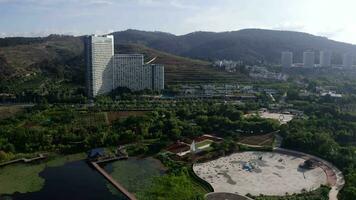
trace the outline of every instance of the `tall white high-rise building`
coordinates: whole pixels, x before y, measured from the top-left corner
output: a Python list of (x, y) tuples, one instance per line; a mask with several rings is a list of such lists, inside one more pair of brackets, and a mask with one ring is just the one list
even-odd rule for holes
[(288, 68), (292, 67), (293, 61), (293, 53), (291, 52), (282, 52), (281, 60), (281, 64), (283, 68)]
[(86, 67), (86, 75), (87, 93), (89, 97), (94, 97), (98, 95), (103, 94), (110, 92), (113, 88), (113, 71), (112, 73), (113, 64), (112, 60), (114, 53), (114, 39), (112, 35), (104, 36), (96, 36), (88, 36), (85, 40), (85, 45)]
[(164, 89), (164, 69), (163, 65), (153, 64), (144, 65), (144, 56), (141, 54), (114, 54), (114, 40), (113, 36), (90, 36), (86, 38), (85, 46), (86, 56), (86, 75), (88, 96), (91, 98), (101, 94), (106, 94), (119, 87), (126, 87), (134, 91), (137, 91), (146, 89), (160, 91)]
[(315, 63), (315, 53), (311, 51), (306, 51), (308, 52), (304, 52), (303, 55), (303, 59), (304, 67), (308, 67), (310, 68), (314, 67)]
[(343, 66), (346, 68), (352, 68), (353, 66), (353, 56), (351, 54), (347, 53), (343, 55)]
[(331, 52), (329, 51), (321, 51), (320, 54), (320, 67), (331, 67)]

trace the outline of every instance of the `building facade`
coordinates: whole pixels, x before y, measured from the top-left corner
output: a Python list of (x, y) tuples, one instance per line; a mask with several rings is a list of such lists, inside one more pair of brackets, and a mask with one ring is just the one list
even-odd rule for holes
[(90, 98), (103, 94), (106, 94), (119, 87), (126, 87), (133, 91), (138, 91), (147, 89), (156, 91), (160, 91), (164, 89), (164, 66), (157, 64), (144, 64), (144, 56), (141, 54), (114, 54), (114, 36), (88, 36), (85, 40), (86, 70), (86, 81), (87, 93)]
[(113, 88), (113, 74), (112, 70), (113, 68), (113, 64), (112, 60), (114, 53), (114, 40), (113, 36), (109, 35), (110, 36), (88, 36), (85, 40), (85, 45), (86, 67), (86, 79), (87, 93), (89, 97), (92, 97), (110, 92)]
[(164, 66), (156, 64), (144, 64), (144, 59), (143, 55), (139, 54), (115, 54), (114, 57), (114, 88), (122, 87), (126, 87), (133, 91), (138, 91), (147, 89), (156, 91), (160, 91), (164, 89)]
[(293, 63), (293, 53), (291, 52), (282, 52), (281, 59), (281, 64), (283, 68), (288, 68), (292, 67)]
[(311, 51), (306, 51), (308, 52), (304, 52), (303, 55), (303, 61), (304, 67), (306, 67), (311, 68), (315, 66), (315, 53)]
[(352, 68), (353, 66), (353, 56), (350, 54), (347, 53), (343, 55), (343, 67), (348, 68)]
[(320, 67), (331, 67), (331, 52), (329, 51), (321, 51), (320, 54)]
[(152, 64), (148, 66), (151, 67), (152, 73), (152, 90), (156, 91), (160, 91), (160, 90), (164, 89), (164, 66), (159, 64)]
[(142, 73), (140, 73), (142, 69), (142, 67), (144, 63), (144, 59), (143, 55), (139, 54), (115, 54), (114, 57), (114, 88), (121, 87), (126, 87), (136, 91), (141, 89)]

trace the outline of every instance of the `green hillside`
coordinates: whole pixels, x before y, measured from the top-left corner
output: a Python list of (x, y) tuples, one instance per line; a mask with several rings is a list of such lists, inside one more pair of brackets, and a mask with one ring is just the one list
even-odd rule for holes
[[(56, 99), (61, 99), (66, 96), (71, 97), (75, 94), (79, 94), (84, 95), (85, 75), (84, 52), (83, 37), (63, 36), (55, 35), (40, 39), (36, 38), (19, 39), (19, 41), (12, 39), (7, 43), (5, 38), (0, 40), (0, 93), (28, 96), (34, 95), (41, 96), (49, 95)], [(201, 82), (245, 81), (246, 77), (240, 74), (231, 74), (214, 69), (209, 62), (176, 56), (171, 54), (149, 48), (143, 45), (135, 44), (119, 44), (115, 46), (115, 53), (141, 53), (145, 55), (146, 61), (156, 58), (155, 63), (161, 64), (165, 65), (165, 77), (166, 83)]]

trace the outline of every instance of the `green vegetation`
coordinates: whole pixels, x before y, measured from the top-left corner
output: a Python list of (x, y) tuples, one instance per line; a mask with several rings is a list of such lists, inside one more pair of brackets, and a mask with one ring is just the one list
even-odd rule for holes
[[(193, 103), (187, 102), (170, 109), (156, 109), (143, 115), (136, 115), (118, 119), (108, 123), (106, 115), (99, 107), (95, 107), (90, 110), (83, 108), (78, 109), (66, 106), (41, 106), (29, 108), (23, 113), (0, 121), (0, 147), (5, 155), (16, 155), (22, 153), (32, 153), (40, 151), (54, 151), (63, 153), (82, 152), (95, 147), (116, 146), (120, 144), (129, 144), (127, 150), (130, 155), (139, 155), (143, 154), (154, 155), (169, 144), (177, 140), (187, 138), (194, 138), (208, 132), (213, 132), (224, 137), (239, 137), (240, 133), (234, 131), (238, 128), (247, 132), (269, 132), (277, 129), (279, 124), (274, 121), (258, 118), (243, 118), (240, 108), (234, 106), (211, 103)], [(201, 198), (203, 194), (207, 192), (189, 173), (189, 166), (172, 163), (164, 163), (168, 168), (168, 174), (154, 179), (150, 188), (142, 187), (143, 191), (133, 189), (139, 197), (147, 198), (156, 195), (167, 198), (168, 193), (174, 197), (179, 190), (181, 199), (190, 199)], [(134, 178), (122, 181), (136, 188), (141, 188), (139, 183), (131, 181), (142, 175), (150, 182), (150, 177), (156, 176), (156, 172), (147, 169), (143, 170), (138, 166), (127, 166), (123, 163), (116, 168), (129, 168)], [(45, 166), (37, 167), (37, 171), (32, 170), (31, 174), (38, 183), (40, 179), (35, 179)], [(123, 171), (114, 168), (113, 174), (121, 181)], [(237, 145), (232, 140), (226, 144), (229, 151)], [(227, 147), (224, 142), (222, 150)], [(166, 186), (159, 183), (166, 182)], [(39, 182), (36, 188), (40, 188)], [(19, 180), (25, 177), (20, 177)]]
[(263, 195), (256, 197), (254, 197), (250, 195), (247, 195), (257, 200), (329, 200), (328, 195), (330, 188), (326, 186), (323, 186), (318, 189), (314, 191), (308, 192), (306, 192), (306, 191), (300, 194), (291, 195), (287, 195), (282, 197), (272, 196), (263, 196)]
[(356, 124), (355, 122), (356, 116), (341, 112), (335, 107), (328, 104), (318, 103), (320, 104), (310, 104), (304, 107), (304, 111), (310, 116), (308, 120), (295, 120), (281, 127), (281, 134), (284, 139), (283, 145), (288, 148), (294, 149), (313, 154), (330, 161), (343, 171), (346, 179), (346, 184), (339, 196), (341, 200), (356, 199), (356, 172), (356, 148), (354, 145), (356, 141)]
[(146, 200), (150, 200), (154, 199), (161, 200), (169, 199), (184, 200), (190, 200), (194, 199), (198, 200), (204, 200), (203, 196), (206, 192), (192, 182), (187, 173), (183, 173), (178, 175), (168, 175), (160, 177), (154, 178), (152, 186), (141, 195), (140, 194), (139, 199)]
[[(27, 111), (14, 117), (0, 121), (0, 148), (3, 152), (3, 157), (9, 157), (5, 154), (30, 153), (41, 151), (54, 151), (65, 153), (83, 152), (95, 147), (112, 146), (116, 146), (120, 144), (135, 143), (135, 148), (140, 148), (141, 153), (159, 151), (163, 147), (172, 142), (186, 137), (193, 138), (201, 135), (204, 133), (214, 133), (226, 137), (237, 137), (241, 134), (235, 131), (237, 128), (246, 132), (259, 132), (267, 133), (276, 130), (279, 125), (275, 121), (263, 119), (257, 117), (251, 118), (243, 118), (240, 111), (235, 106), (204, 103), (195, 104), (187, 103), (183, 103), (174, 108), (167, 110), (157, 109), (142, 116), (132, 116), (116, 120), (109, 124), (105, 113), (96, 110), (102, 110), (98, 107), (91, 110), (83, 109), (76, 109), (71, 107), (53, 106), (43, 106), (28, 108)], [(148, 144), (144, 142), (150, 140), (155, 141)]]
[(23, 107), (21, 106), (14, 105), (12, 106), (0, 106), (0, 120), (3, 119), (8, 118), (14, 116), (18, 113), (19, 113), (23, 111)]
[(189, 167), (181, 163), (173, 161), (166, 155), (161, 154), (159, 158), (164, 164), (168, 169), (167, 174), (163, 176), (157, 177), (153, 179), (152, 185), (142, 192), (138, 194), (138, 198), (144, 200), (158, 199), (159, 200), (171, 199), (184, 200), (194, 200), (192, 199), (200, 200), (204, 200), (204, 194), (208, 193), (208, 190), (204, 189), (203, 185), (194, 178), (191, 175)]
[(39, 176), (39, 173), (47, 167), (52, 167), (61, 166), (65, 164), (66, 162), (70, 162), (86, 158), (84, 154), (75, 154), (73, 155), (69, 155), (65, 156), (55, 155), (50, 157), (49, 160), (38, 164), (17, 164), (6, 166), (0, 169), (0, 194), (12, 194), (16, 192), (24, 193), (31, 192), (39, 191), (43, 187), (45, 180)]
[(39, 173), (44, 170), (45, 166), (43, 165), (31, 165), (18, 164), (9, 166), (0, 169), (0, 194), (12, 194), (16, 192), (24, 193), (29, 192), (39, 191), (44, 184), (45, 179), (40, 178)]
[[(146, 158), (142, 159), (138, 158), (131, 158), (128, 160), (115, 162), (111, 164), (112, 170), (110, 174), (113, 178), (120, 182), (126, 189), (132, 193), (136, 194), (136, 195), (141, 193), (147, 189), (152, 183), (154, 177), (158, 177), (162, 175), (164, 169), (160, 161), (152, 158)], [(112, 186), (112, 185), (108, 183), (108, 186), (111, 192), (115, 193), (117, 189)]]
[(205, 140), (205, 141), (197, 143), (196, 142), (196, 147), (200, 148), (201, 147), (212, 144), (214, 142), (210, 140)]

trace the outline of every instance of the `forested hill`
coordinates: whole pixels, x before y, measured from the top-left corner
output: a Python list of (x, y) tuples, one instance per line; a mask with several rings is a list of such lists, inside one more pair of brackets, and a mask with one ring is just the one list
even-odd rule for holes
[[(84, 87), (85, 68), (84, 59), (84, 42), (82, 37), (51, 35), (51, 36), (40, 38), (8, 38), (0, 39), (0, 93), (20, 93), (25, 90), (39, 90), (39, 93), (48, 93), (48, 88), (58, 87), (60, 84), (72, 87), (75, 86)], [(217, 70), (208, 62), (174, 55), (147, 47), (142, 44), (133, 44), (115, 43), (115, 53), (143, 53), (146, 59), (158, 58), (154, 62), (165, 65), (165, 78), (166, 82), (186, 82), (197, 81), (201, 82), (210, 81), (244, 80), (245, 76), (238, 73), (234, 74), (230, 74), (226, 72)]]
[(255, 29), (245, 29), (245, 30), (226, 32), (195, 32), (184, 35), (178, 36), (172, 34), (159, 32), (152, 32), (133, 30), (129, 30), (118, 32), (114, 32), (116, 42), (123, 43), (134, 43), (143, 44), (149, 47), (177, 55), (207, 60), (222, 59), (242, 60), (254, 62), (263, 60), (269, 62), (276, 63), (280, 63), (280, 55), (282, 51), (288, 50), (295, 53), (296, 62), (302, 62), (302, 52), (306, 50), (313, 50), (317, 52), (321, 50), (330, 50), (334, 52), (333, 59), (336, 62), (341, 62), (341, 55), (346, 52), (356, 54), (356, 46), (349, 44), (330, 40), (324, 37), (315, 36), (310, 34), (298, 32)]
[[(334, 62), (341, 62), (341, 54), (347, 52), (356, 53), (356, 46), (349, 44), (333, 41), (323, 37), (314, 36), (306, 33), (252, 29), (238, 31), (217, 33), (211, 32), (196, 32), (181, 36), (160, 32), (153, 32), (130, 30), (112, 33), (115, 35), (116, 52), (125, 53), (144, 53), (147, 59), (158, 56), (157, 62), (166, 65), (166, 82), (197, 81), (244, 80), (243, 75), (239, 74), (232, 75), (212, 68), (209, 63), (204, 61), (219, 59), (243, 60), (249, 62), (255, 63), (262, 60), (279, 64), (281, 51), (289, 50), (295, 52), (295, 62), (301, 61), (302, 52), (306, 50), (313, 50), (317, 52), (324, 49), (333, 50)], [(30, 78), (34, 74), (41, 75), (46, 78), (51, 77), (68, 80), (72, 83), (84, 85), (84, 62), (82, 37), (51, 35), (47, 37), (27, 38), (20, 37), (0, 39), (0, 82), (6, 80), (22, 80), (24, 76)], [(2, 91), (9, 84), (1, 84)]]

